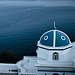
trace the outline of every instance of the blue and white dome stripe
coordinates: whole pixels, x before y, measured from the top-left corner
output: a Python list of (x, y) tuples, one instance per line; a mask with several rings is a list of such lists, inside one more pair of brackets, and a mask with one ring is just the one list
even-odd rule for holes
[(49, 31), (48, 31), (42, 35), (40, 39), (39, 44), (38, 46), (43, 47), (49, 47), (53, 48), (51, 47), (55, 48), (59, 48), (60, 46), (60, 48), (69, 46), (71, 43), (71, 42), (68, 36), (66, 36), (68, 35), (63, 32), (59, 30), (51, 30)]

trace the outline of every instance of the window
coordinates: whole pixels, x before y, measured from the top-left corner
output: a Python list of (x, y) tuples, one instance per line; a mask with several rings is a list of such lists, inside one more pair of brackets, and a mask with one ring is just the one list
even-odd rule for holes
[(65, 40), (65, 37), (63, 36), (60, 37), (62, 38), (60, 39)]
[(45, 35), (44, 40), (48, 40), (48, 36), (46, 36)]
[(59, 54), (56, 52), (54, 52), (53, 55), (53, 60), (59, 60)]
[(46, 72), (45, 75), (47, 75)]
[(60, 75), (56, 73), (53, 73), (55, 74), (51, 74), (54, 75)]

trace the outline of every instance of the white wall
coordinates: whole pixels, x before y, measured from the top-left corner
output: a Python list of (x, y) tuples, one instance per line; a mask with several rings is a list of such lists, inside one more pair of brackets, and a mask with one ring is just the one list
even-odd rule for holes
[(72, 61), (73, 56), (75, 56), (75, 50), (71, 48), (70, 49), (62, 50), (47, 50), (40, 48), (38, 48), (36, 52), (37, 52), (37, 57), (41, 57), (47, 59), (45, 60), (53, 61), (52, 58), (53, 53), (56, 52), (59, 54), (59, 61)]
[(37, 57), (40, 58), (38, 57), (43, 58), (46, 60), (50, 59), (49, 58), (49, 51), (47, 50), (41, 49), (43, 48), (38, 48), (36, 52), (37, 52)]
[(0, 71), (3, 70), (18, 70), (17, 66), (15, 65), (17, 64), (5, 64), (1, 63), (3, 64), (0, 63)]

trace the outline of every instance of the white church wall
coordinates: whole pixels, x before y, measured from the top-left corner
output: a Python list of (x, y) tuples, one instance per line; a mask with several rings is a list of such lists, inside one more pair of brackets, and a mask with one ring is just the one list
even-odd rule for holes
[(75, 57), (75, 41), (73, 44), (72, 50), (72, 54), (71, 54), (74, 59)]
[(49, 50), (49, 58), (48, 56), (49, 60), (50, 61), (54, 61), (53, 58), (53, 53), (57, 52), (59, 55), (59, 60), (57, 61), (64, 61), (61, 59), (64, 59), (63, 55), (63, 51), (53, 50)]
[(72, 62), (73, 55), (74, 57), (75, 55), (75, 51), (72, 51), (72, 49), (63, 50), (59, 51), (61, 50), (47, 50), (39, 48), (38, 47), (37, 53), (37, 57), (45, 58), (45, 59), (50, 61), (54, 61), (53, 58), (53, 53), (56, 52), (59, 54), (59, 60), (57, 61), (67, 61)]
[(18, 68), (16, 64), (6, 64), (2, 63), (2, 65), (0, 62), (0, 71), (3, 70), (18, 70)]
[(35, 66), (36, 62), (37, 63), (36, 59), (38, 59), (34, 56), (24, 56), (23, 60), (22, 60), (18, 62), (17, 63), (18, 68), (20, 68), (20, 72), (18, 73), (23, 74), (37, 74), (37, 68)]
[(51, 50), (47, 50), (40, 48), (38, 48), (37, 53), (37, 57), (39, 57), (44, 58), (49, 61), (53, 61), (53, 58), (52, 60), (53, 57), (52, 58), (54, 51), (55, 53), (56, 51), (59, 55), (59, 61), (64, 61), (61, 59), (64, 59), (63, 55), (63, 51), (57, 51)]
[(73, 62), (72, 59), (73, 58), (72, 49), (66, 49), (68, 50), (64, 50), (63, 55), (64, 53), (64, 61), (71, 62)]
[(48, 60), (49, 55), (49, 51), (41, 48), (38, 48), (37, 53), (37, 57), (43, 58), (47, 60)]
[[(46, 59), (44, 60), (38, 60), (36, 61), (40, 64), (43, 64), (49, 66), (47, 65), (51, 66), (55, 66), (53, 65), (58, 66), (60, 66), (58, 65), (63, 66), (73, 66), (74, 64), (73, 63), (72, 56), (72, 52), (71, 54), (72, 50), (73, 49), (63, 50), (47, 50), (39, 48), (38, 47), (37, 53), (37, 57)], [(56, 52), (59, 54), (59, 60), (53, 60), (53, 53)]]

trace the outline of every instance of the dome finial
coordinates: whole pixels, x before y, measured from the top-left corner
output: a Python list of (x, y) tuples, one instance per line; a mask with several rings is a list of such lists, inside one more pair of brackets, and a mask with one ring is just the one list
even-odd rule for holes
[(54, 28), (56, 31), (55, 20), (54, 22)]

